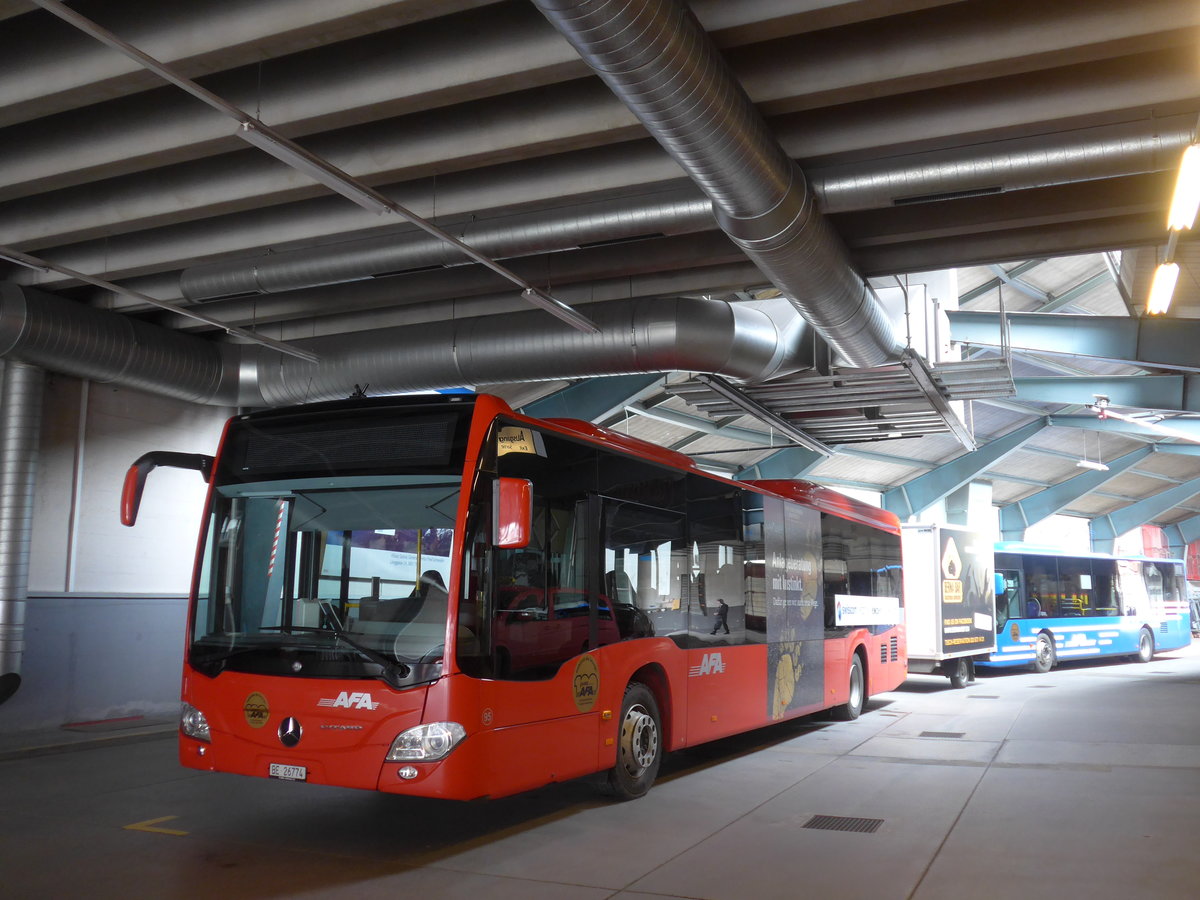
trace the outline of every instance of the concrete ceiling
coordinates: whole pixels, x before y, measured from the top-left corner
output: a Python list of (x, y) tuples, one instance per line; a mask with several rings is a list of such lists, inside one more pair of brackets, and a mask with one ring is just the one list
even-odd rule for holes
[[(1165, 248), (1165, 212), (1181, 147), (1200, 115), (1200, 7), (1190, 0), (976, 0), (954, 3), (937, 0), (697, 0), (690, 7), (788, 155), (798, 162), (857, 271), (880, 288), (953, 267), (963, 310), (1140, 317), (1150, 273)], [(511, 271), (585, 313), (590, 302), (631, 297), (711, 296), (739, 302), (771, 285), (707, 215), (663, 216), (664, 206), (701, 197), (682, 170), (531, 2), (392, 0), (211, 0), (203, 4), (78, 0), (70, 8), (414, 212), (470, 242), (472, 229), (544, 223), (620, 210), (620, 239), (547, 239), (503, 259)], [(31, 2), (0, 0), (0, 245), (286, 342), (529, 308), (519, 291), (482, 266), (432, 264), (323, 286), (192, 300), (181, 275), (303, 251), (316, 257), (332, 245), (372, 238), (402, 242), (417, 233), (411, 224), (367, 211), (236, 137), (237, 122)], [(751, 416), (703, 418), (658, 382), (612, 382), (590, 417), (689, 453), (735, 475), (770, 459), (816, 480), (888, 491), (963, 457), (963, 446), (946, 435), (854, 445), (816, 462), (778, 456), (787, 439)], [(1175, 440), (1146, 430), (1081, 430), (1073, 419), (1101, 382), (1087, 381), (1074, 403), (1021, 393), (1021, 377), (1141, 377), (1188, 369), (1188, 362), (1047, 353), (1015, 350), (1016, 398), (973, 402), (963, 417), (981, 446), (1046, 415), (1058, 416), (1024, 446), (981, 470), (999, 504), (1016, 504), (1076, 475), (1079, 456), (1111, 460), (1151, 442), (1169, 452)], [(1104, 517), (1200, 476), (1200, 456), (1158, 451), (1062, 507), (1068, 513)], [(0, 262), (0, 278), (216, 340), (230, 340), (221, 329), (67, 277)], [(1195, 244), (1185, 239), (1175, 255), (1184, 267), (1171, 317), (1200, 319), (1200, 265)], [(535, 402), (567, 385), (550, 382), (491, 386), (517, 404)], [(1200, 513), (1199, 497), (1155, 511), (1149, 522), (1181, 525)], [(1191, 418), (1188, 402), (1165, 402), (1157, 411), (1181, 425)], [(986, 358), (995, 351), (972, 343), (964, 351)]]

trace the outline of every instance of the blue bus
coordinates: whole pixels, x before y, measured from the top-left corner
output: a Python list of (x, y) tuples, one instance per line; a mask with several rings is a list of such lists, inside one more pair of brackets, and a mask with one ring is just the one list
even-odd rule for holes
[(995, 544), (997, 634), (996, 649), (980, 666), (991, 667), (1030, 666), (1041, 674), (1053, 668), (1059, 660), (1128, 655), (1147, 663), (1156, 652), (1178, 649), (1191, 643), (1191, 624), (1183, 560), (1086, 553), (1068, 553), (1011, 541)]

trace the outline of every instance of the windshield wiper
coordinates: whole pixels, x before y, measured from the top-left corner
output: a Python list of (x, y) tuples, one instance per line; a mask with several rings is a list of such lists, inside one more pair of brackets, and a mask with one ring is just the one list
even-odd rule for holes
[(402, 687), (402, 679), (406, 678), (411, 672), (410, 667), (403, 663), (389, 658), (374, 649), (363, 644), (348, 636), (343, 628), (331, 603), (327, 601), (321, 601), (320, 606), (325, 613), (333, 633), (340, 640), (380, 666), (385, 674), (385, 680), (396, 687)]
[(197, 644), (193, 644), (190, 660), (193, 665), (211, 666), (225, 661), (233, 657), (264, 649), (261, 645), (229, 647), (223, 651), (217, 651), (212, 654), (200, 656), (197, 660)]

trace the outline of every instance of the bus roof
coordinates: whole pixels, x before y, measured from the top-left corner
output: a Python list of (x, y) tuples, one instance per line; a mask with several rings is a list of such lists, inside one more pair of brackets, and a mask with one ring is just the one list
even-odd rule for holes
[(833, 515), (865, 524), (900, 535), (899, 517), (889, 511), (863, 502), (842, 494), (833, 489), (803, 480), (772, 479), (768, 480), (750, 480), (738, 483), (787, 499), (795, 501)]
[(1136, 561), (1169, 562), (1182, 564), (1185, 560), (1175, 557), (1152, 557), (1139, 554), (1114, 554), (1092, 551), (1076, 551), (1043, 545), (1032, 544), (1019, 541), (1001, 541), (994, 544), (995, 553), (1004, 553), (1064, 557), (1129, 560)]
[(501, 398), (486, 394), (418, 394), (345, 399), (257, 411), (234, 417), (234, 421), (282, 418), (359, 410), (451, 405), (456, 404), (480, 406), (489, 416), (502, 415), (602, 445), (675, 469), (694, 472), (703, 476), (803, 504), (823, 512), (899, 534), (900, 520), (890, 512), (844, 495), (832, 489), (806, 481), (782, 479), (737, 481), (703, 470), (690, 456), (583, 420), (564, 418), (539, 419), (518, 414)]

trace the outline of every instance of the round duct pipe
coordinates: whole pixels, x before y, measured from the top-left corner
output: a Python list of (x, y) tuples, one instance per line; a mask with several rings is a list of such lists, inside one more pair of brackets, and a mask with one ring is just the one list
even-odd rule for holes
[(722, 375), (748, 383), (812, 366), (814, 349), (804, 322), (786, 300), (734, 304), (708, 299), (645, 299), (610, 301), (585, 307), (602, 331), (595, 335), (581, 333), (538, 311), (434, 322), (311, 339), (294, 343), (319, 353), (321, 362), (312, 364), (257, 345), (219, 344), (31, 289), (0, 282), (0, 356), (79, 377), (207, 404), (252, 407), (274, 406), (346, 397), (361, 383), (377, 394), (488, 383), (530, 381), (622, 374), (691, 371)]
[(583, 0), (533, 0), (539, 8), (713, 202), (719, 224), (814, 327), (831, 348), (854, 366), (873, 366), (897, 360), (902, 349), (889, 320), (871, 289), (850, 266), (848, 253), (835, 231), (818, 213), (802, 172), (783, 150), (694, 15), (676, 0), (648, 0), (636, 3)]
[(0, 398), (0, 704), (10, 698), (20, 687), (25, 612), (28, 590), (29, 555), (32, 527), (33, 501), (41, 421), (44, 375), (40, 369), (9, 361), (5, 364)]
[(569, 329), (537, 311), (438, 322), (299, 341), (322, 357), (317, 367), (258, 347), (245, 347), (243, 390), (238, 402), (244, 406), (276, 406), (345, 397), (358, 384), (369, 384), (373, 394), (490, 383), (532, 381), (653, 372), (696, 371), (724, 375), (739, 381), (757, 381), (812, 366), (812, 342), (803, 339), (808, 329), (785, 300), (745, 305), (698, 299), (644, 299), (587, 305), (587, 314), (601, 329), (596, 336)]
[[(186, 268), (179, 277), (182, 295), (191, 300), (204, 300), (250, 293), (273, 293), (351, 281), (434, 266), (451, 266), (468, 262), (460, 250), (422, 232), (399, 232), (351, 241), (272, 253), (252, 259), (227, 260)], [(596, 202), (577, 209), (552, 209), (446, 228), (478, 252), (500, 259), (650, 236), (690, 233), (714, 228), (711, 203), (693, 189)]]

